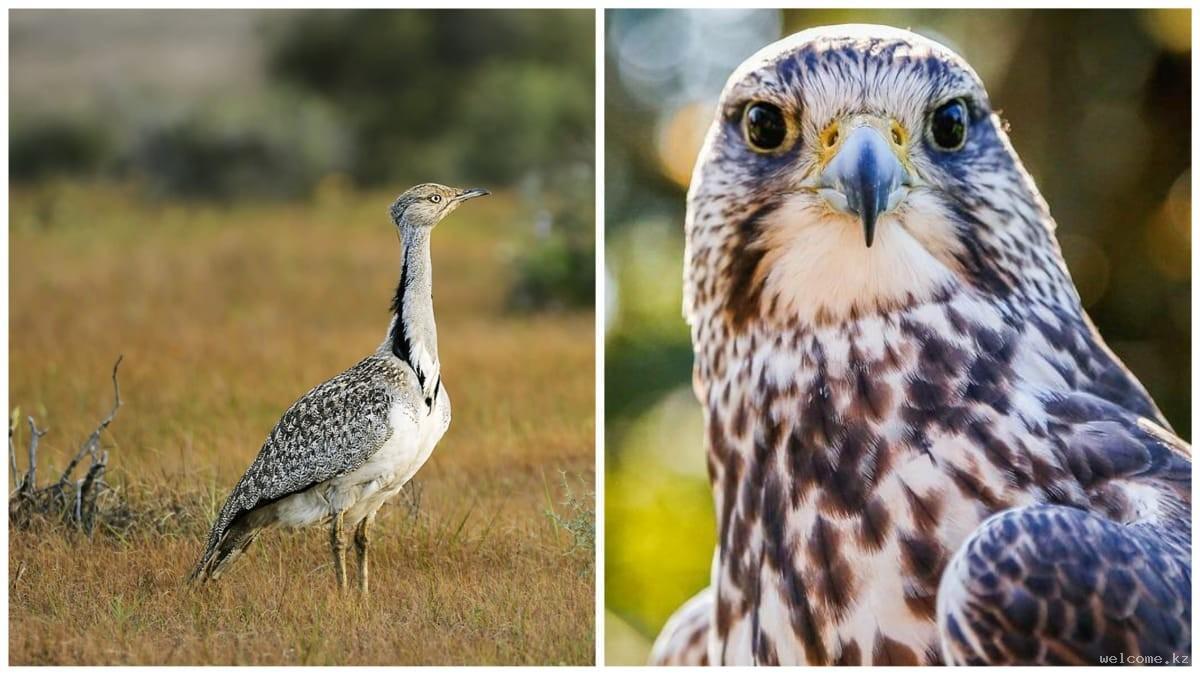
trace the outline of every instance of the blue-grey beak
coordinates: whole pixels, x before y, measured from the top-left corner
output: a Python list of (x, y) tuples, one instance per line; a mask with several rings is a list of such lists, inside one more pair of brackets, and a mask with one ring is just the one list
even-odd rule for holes
[(867, 248), (872, 245), (878, 217), (896, 205), (906, 193), (901, 189), (909, 184), (909, 177), (889, 143), (879, 131), (872, 126), (864, 125), (852, 130), (834, 157), (826, 166), (821, 176), (820, 192), (835, 208), (857, 215), (862, 223)]
[(465, 201), (474, 198), (488, 195), (491, 193), (487, 190), (482, 188), (470, 188), (462, 191), (455, 199), (455, 201)]

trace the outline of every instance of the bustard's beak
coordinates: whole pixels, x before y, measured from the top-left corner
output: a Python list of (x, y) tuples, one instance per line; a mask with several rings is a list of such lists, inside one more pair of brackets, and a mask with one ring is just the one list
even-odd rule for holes
[(906, 195), (911, 184), (909, 174), (902, 164), (893, 145), (884, 134), (889, 132), (880, 129), (881, 124), (866, 122), (852, 127), (832, 157), (825, 165), (820, 177), (819, 192), (834, 209), (858, 216), (861, 221), (867, 248), (872, 246), (878, 217), (894, 208)]
[(461, 202), (478, 197), (485, 196), (491, 194), (488, 190), (481, 188), (472, 188), (461, 191), (462, 192), (453, 199), (458, 202)]

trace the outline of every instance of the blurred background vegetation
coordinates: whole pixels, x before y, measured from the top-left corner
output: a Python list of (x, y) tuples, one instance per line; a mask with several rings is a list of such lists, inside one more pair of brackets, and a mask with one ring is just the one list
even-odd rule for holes
[(53, 203), (53, 186), (77, 180), (134, 184), (146, 200), (245, 202), (268, 200), (307, 201), (318, 193), (386, 187), (398, 193), (413, 183), (430, 181), (516, 190), (531, 215), (511, 260), (515, 273), (508, 303), (516, 309), (590, 306), (594, 296), (594, 14), (590, 11), (283, 11), (41, 11), (19, 10), (10, 13), (10, 176), (14, 186), (48, 186), (46, 200)]
[(708, 583), (715, 524), (705, 470), (700, 409), (690, 390), (691, 348), (681, 313), (682, 228), (685, 192), (694, 160), (724, 80), (741, 61), (778, 37), (817, 25), (860, 22), (905, 26), (950, 45), (974, 66), (1011, 129), (1012, 141), (1052, 208), (1065, 256), (1087, 309), (1108, 342), (1148, 388), (1178, 432), (1190, 439), (1190, 284), (1191, 22), (1189, 10), (1086, 11), (806, 10), (655, 11), (623, 10), (606, 13), (606, 266), (606, 647), (608, 664), (643, 663), (651, 641), (672, 610)]

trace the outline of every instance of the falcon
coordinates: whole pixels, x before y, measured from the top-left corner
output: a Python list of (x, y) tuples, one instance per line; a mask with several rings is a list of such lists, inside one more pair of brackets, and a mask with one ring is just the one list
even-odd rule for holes
[(710, 587), (679, 611), (657, 642), (651, 662), (703, 664), (1024, 664), (1181, 663), (1190, 653), (1190, 446), (1175, 435), (1145, 390), (1106, 345), (1084, 312), (1054, 236), (1055, 223), (972, 67), (946, 47), (910, 32), (880, 26), (852, 25), (809, 29), (769, 46), (740, 66), (728, 80), (694, 172), (687, 201), (684, 310), (694, 347), (694, 389), (705, 410), (707, 462), (719, 526)]

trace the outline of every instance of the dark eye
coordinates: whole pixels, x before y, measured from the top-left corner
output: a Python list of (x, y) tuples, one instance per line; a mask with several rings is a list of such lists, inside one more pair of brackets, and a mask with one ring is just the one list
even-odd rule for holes
[(782, 111), (772, 103), (756, 102), (748, 105), (743, 116), (743, 130), (747, 142), (755, 151), (766, 152), (777, 149), (785, 142), (787, 135), (787, 126)]
[(442, 197), (438, 194), (434, 194), (429, 197), (429, 200), (433, 203), (439, 203), (442, 201)]
[(955, 151), (961, 149), (965, 143), (969, 118), (967, 107), (963, 99), (954, 99), (937, 108), (931, 115), (929, 129), (929, 135), (933, 142), (939, 149), (947, 151)]

